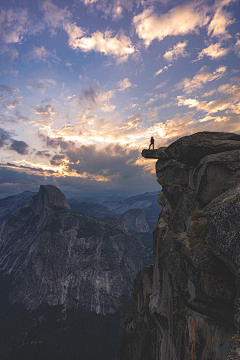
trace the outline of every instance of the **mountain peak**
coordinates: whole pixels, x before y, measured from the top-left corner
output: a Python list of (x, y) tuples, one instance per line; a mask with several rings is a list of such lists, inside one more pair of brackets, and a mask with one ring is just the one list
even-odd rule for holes
[(39, 191), (37, 195), (33, 196), (32, 200), (30, 204), (30, 207), (35, 213), (40, 214), (44, 208), (48, 208), (50, 206), (56, 206), (65, 208), (71, 210), (70, 206), (67, 201), (65, 196), (56, 186), (50, 185), (40, 185), (40, 187)]

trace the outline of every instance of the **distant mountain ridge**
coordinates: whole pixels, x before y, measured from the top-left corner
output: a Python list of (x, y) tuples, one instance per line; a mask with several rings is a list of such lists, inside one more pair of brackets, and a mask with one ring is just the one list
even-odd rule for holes
[(132, 282), (137, 272), (144, 266), (151, 262), (138, 239), (117, 227), (95, 218), (73, 212), (61, 191), (52, 185), (40, 186), (39, 194), (33, 196), (29, 204), (18, 211), (17, 215), (8, 215), (0, 229), (0, 348), (0, 358), (6, 360), (79, 359), (103, 360), (114, 359), (116, 354), (120, 317), (121, 312), (130, 307), (132, 292)]
[[(68, 307), (77, 302), (86, 308), (97, 313), (105, 313), (117, 311), (121, 304), (121, 296), (128, 296), (134, 276), (142, 268), (143, 264), (149, 262), (137, 238), (131, 237), (119, 229), (97, 219), (91, 218), (84, 215), (73, 213), (65, 197), (57, 187), (50, 185), (40, 186), (39, 194), (33, 196), (29, 205), (21, 209), (16, 216), (11, 215), (7, 217), (0, 231), (0, 269), (16, 275), (14, 289), (10, 297), (13, 303), (19, 302), (29, 309), (34, 309), (42, 303), (52, 305), (63, 304)], [(85, 293), (84, 299), (79, 291), (73, 289), (76, 287)]]
[(8, 214), (16, 215), (19, 210), (29, 204), (32, 198), (32, 196), (36, 194), (36, 193), (27, 190), (17, 195), (11, 196), (1, 199), (0, 200), (0, 227)]

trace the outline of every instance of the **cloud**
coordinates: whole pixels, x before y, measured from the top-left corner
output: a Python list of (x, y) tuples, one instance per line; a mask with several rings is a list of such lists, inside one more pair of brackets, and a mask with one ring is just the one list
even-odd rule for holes
[(17, 106), (21, 104), (21, 101), (19, 100), (14, 99), (16, 100), (12, 101), (12, 102), (7, 100), (5, 104), (5, 106), (9, 109), (13, 109)]
[(37, 80), (39, 81), (35, 81), (31, 80), (31, 85), (28, 85), (27, 88), (32, 91), (38, 91), (42, 93), (44, 93), (47, 87), (50, 87), (58, 85), (54, 79), (44, 78), (42, 79)]
[(227, 32), (226, 28), (230, 25), (234, 23), (234, 21), (232, 18), (231, 14), (227, 13), (226, 10), (222, 9), (222, 7), (218, 8), (220, 9), (217, 9), (211, 21), (208, 26), (208, 35), (210, 35), (213, 37), (220, 37), (223, 39), (227, 39), (232, 36)]
[(106, 92), (103, 91), (98, 83), (92, 82), (86, 89), (82, 89), (80, 95), (77, 100), (78, 103), (81, 107), (90, 109), (89, 110), (89, 111), (96, 110), (101, 110), (105, 112), (109, 112), (113, 111), (116, 107), (116, 106), (111, 104), (109, 100), (115, 96), (115, 90), (111, 90)]
[(150, 98), (144, 105), (148, 105), (160, 99), (161, 98), (162, 98), (166, 99), (168, 95), (167, 93), (163, 93), (161, 94), (156, 94), (155, 93), (154, 98)]
[(121, 30), (116, 36), (112, 36), (114, 32), (107, 30), (103, 33), (99, 31), (94, 33), (89, 37), (84, 37), (76, 39), (72, 43), (71, 47), (74, 49), (79, 49), (84, 52), (87, 52), (92, 50), (103, 53), (105, 55), (117, 57), (119, 62), (123, 62), (127, 60), (129, 56), (135, 52), (135, 49), (129, 37), (125, 36)]
[(64, 24), (68, 24), (71, 19), (72, 16), (67, 6), (63, 9), (61, 9), (50, 1), (48, 0), (49, 1), (44, 1), (42, 4), (42, 8), (44, 12), (44, 19), (49, 27), (53, 29), (64, 26), (62, 25)]
[(2, 128), (0, 128), (0, 148), (7, 144), (8, 140), (12, 139), (11, 138), (10, 132), (7, 131)]
[(57, 113), (58, 112), (54, 110), (54, 108), (50, 107), (52, 106), (48, 104), (48, 105), (43, 106), (43, 105), (37, 107), (33, 107), (33, 110), (36, 115), (40, 115), (44, 117), (51, 117), (52, 115), (56, 115)]
[(126, 78), (118, 82), (119, 89), (117, 90), (119, 91), (123, 91), (130, 87), (135, 86), (136, 88), (136, 85), (132, 85), (128, 78)]
[(220, 98), (216, 100), (212, 101), (209, 102), (205, 101), (200, 102), (199, 100), (191, 98), (185, 99), (181, 96), (178, 96), (178, 106), (182, 106), (184, 105), (190, 107), (188, 108), (192, 108), (196, 107), (198, 109), (196, 110), (201, 110), (210, 114), (225, 110), (230, 108), (232, 104), (233, 103), (227, 99), (229, 98)]
[(65, 155), (54, 155), (50, 161), (51, 164), (57, 166), (63, 164), (65, 163), (61, 160), (65, 159)]
[(36, 152), (36, 156), (45, 157), (49, 158), (51, 155), (47, 152), (49, 151), (45, 150), (43, 151), (38, 151)]
[(24, 155), (28, 154), (28, 147), (29, 147), (24, 141), (12, 140), (12, 144), (10, 145), (9, 149), (13, 150), (22, 155)]
[(196, 60), (201, 60), (205, 55), (211, 58), (212, 60), (215, 59), (225, 56), (229, 51), (230, 50), (229, 48), (225, 48), (221, 47), (221, 43), (214, 43), (216, 44), (211, 44), (211, 45), (205, 48), (198, 54), (198, 59)]
[(185, 49), (187, 45), (187, 41), (183, 41), (185, 42), (180, 42), (174, 46), (171, 50), (166, 51), (164, 55), (162, 56), (164, 57), (166, 61), (171, 62), (174, 60), (178, 60), (177, 59), (179, 56), (186, 57), (190, 55), (191, 54), (187, 53)]
[[(64, 164), (65, 171), (74, 178), (74, 174), (83, 178), (87, 181), (104, 183), (107, 182), (109, 186), (119, 186), (123, 189), (123, 182), (126, 186), (129, 180), (133, 181), (139, 177), (143, 170), (143, 167), (136, 164), (137, 160), (141, 157), (139, 150), (135, 149), (130, 149), (119, 144), (111, 144), (99, 149), (94, 145), (82, 145), (78, 147), (71, 141), (66, 141), (60, 137), (54, 139), (40, 133), (40, 137), (47, 147), (62, 152), (58, 155), (53, 157), (53, 161), (65, 163)], [(138, 118), (133, 116), (126, 119), (126, 122), (131, 123), (132, 127), (138, 126), (135, 124), (142, 121)]]
[(137, 8), (140, 4), (140, 0), (77, 0), (82, 3), (83, 3), (87, 6), (89, 11), (95, 13), (97, 11), (102, 13), (104, 18), (112, 17), (113, 20), (117, 20), (122, 19), (124, 11), (125, 10), (131, 11), (136, 2)]
[(203, 66), (200, 70), (197, 75), (195, 75), (192, 79), (188, 78), (185, 78), (182, 80), (177, 84), (177, 88), (182, 88), (184, 92), (189, 93), (193, 91), (197, 90), (203, 87), (203, 85), (207, 83), (208, 82), (219, 79), (225, 74), (226, 70), (226, 66), (220, 66), (212, 73), (210, 73), (207, 66)]
[(67, 7), (60, 9), (49, 0), (44, 2), (42, 6), (44, 13), (44, 18), (54, 35), (58, 27), (65, 29), (69, 37), (68, 43), (71, 48), (76, 50), (79, 49), (84, 52), (95, 51), (108, 56), (113, 56), (117, 58), (119, 62), (123, 62), (127, 60), (129, 56), (136, 51), (129, 37), (124, 35), (123, 31), (119, 31), (114, 37), (112, 30), (107, 30), (104, 32), (97, 31), (87, 37), (85, 31), (74, 22), (71, 21), (72, 16)]
[(35, 121), (30, 120), (29, 117), (25, 116), (22, 115), (18, 109), (15, 109), (14, 114), (18, 121), (22, 123), (30, 123)]
[(155, 89), (158, 89), (166, 85), (167, 81), (165, 81), (161, 83), (156, 86)]
[(170, 65), (167, 65), (160, 69), (156, 72), (154, 73), (153, 77), (155, 77), (162, 73), (163, 71), (168, 69), (168, 68), (172, 66), (172, 64), (168, 64)]
[(13, 46), (13, 44), (22, 44), (25, 39), (28, 35), (33, 35), (40, 32), (44, 29), (44, 23), (38, 22), (33, 14), (29, 15), (28, 11), (26, 9), (18, 8), (14, 9), (10, 7), (7, 11), (2, 9), (0, 12), (0, 40), (1, 46), (0, 53), (5, 53), (13, 60), (18, 57), (18, 51)]
[(208, 97), (211, 96), (218, 91), (214, 89), (212, 90), (211, 90), (207, 92), (206, 92), (202, 95), (200, 96), (204, 97)]
[(5, 92), (10, 96), (14, 95), (14, 93), (15, 95), (17, 91), (18, 93), (18, 89), (9, 87), (9, 86), (4, 85), (0, 85), (0, 92)]
[(33, 46), (33, 49), (28, 53), (26, 57), (28, 61), (31, 60), (35, 60), (36, 62), (40, 62), (40, 61), (45, 62), (48, 60), (46, 59), (51, 59), (55, 62), (59, 62), (60, 60), (60, 58), (56, 56), (56, 51), (54, 50), (50, 51), (46, 50), (44, 46), (39, 47)]
[(237, 35), (236, 33), (237, 40), (235, 45), (234, 46), (234, 50), (238, 57), (240, 58), (240, 38), (238, 38), (240, 35), (240, 33), (238, 33)]
[(140, 39), (144, 41), (146, 47), (148, 47), (154, 39), (163, 40), (165, 37), (170, 36), (185, 35), (193, 32), (197, 33), (198, 29), (206, 25), (209, 21), (209, 16), (207, 16), (207, 8), (200, 4), (199, 6), (197, 2), (193, 2), (185, 5), (180, 5), (173, 8), (169, 11), (167, 13), (158, 15), (154, 12), (152, 7), (143, 11), (141, 14), (137, 15), (133, 18), (133, 23), (135, 27), (136, 32)]

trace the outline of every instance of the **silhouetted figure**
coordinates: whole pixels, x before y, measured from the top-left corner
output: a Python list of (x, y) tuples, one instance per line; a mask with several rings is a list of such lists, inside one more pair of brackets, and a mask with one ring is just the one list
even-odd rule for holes
[(149, 150), (152, 144), (153, 148), (154, 150), (154, 138), (152, 137), (151, 136), (149, 148)]

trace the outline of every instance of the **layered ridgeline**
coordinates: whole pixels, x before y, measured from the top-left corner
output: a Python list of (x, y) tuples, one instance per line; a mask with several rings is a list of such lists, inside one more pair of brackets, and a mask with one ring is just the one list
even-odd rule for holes
[(0, 359), (58, 359), (113, 360), (116, 349), (120, 312), (130, 303), (132, 291), (132, 281), (137, 272), (150, 262), (137, 238), (118, 228), (97, 219), (72, 212), (66, 199), (59, 189), (52, 185), (40, 186), (39, 194), (33, 196), (29, 205), (21, 209), (17, 215), (8, 215), (0, 229), (0, 269), (1, 273), (0, 284), (1, 291), (0, 304)]
[(141, 270), (134, 281), (133, 310), (130, 314), (123, 316), (121, 323), (121, 346), (118, 360), (223, 360), (240, 358), (240, 342), (237, 334), (240, 329), (240, 285), (239, 281), (240, 253), (240, 134), (203, 132), (181, 138), (167, 147), (154, 150), (143, 150), (142, 155), (146, 158), (157, 158), (156, 169), (158, 181), (163, 187), (157, 199), (163, 208), (154, 231), (154, 264)]

